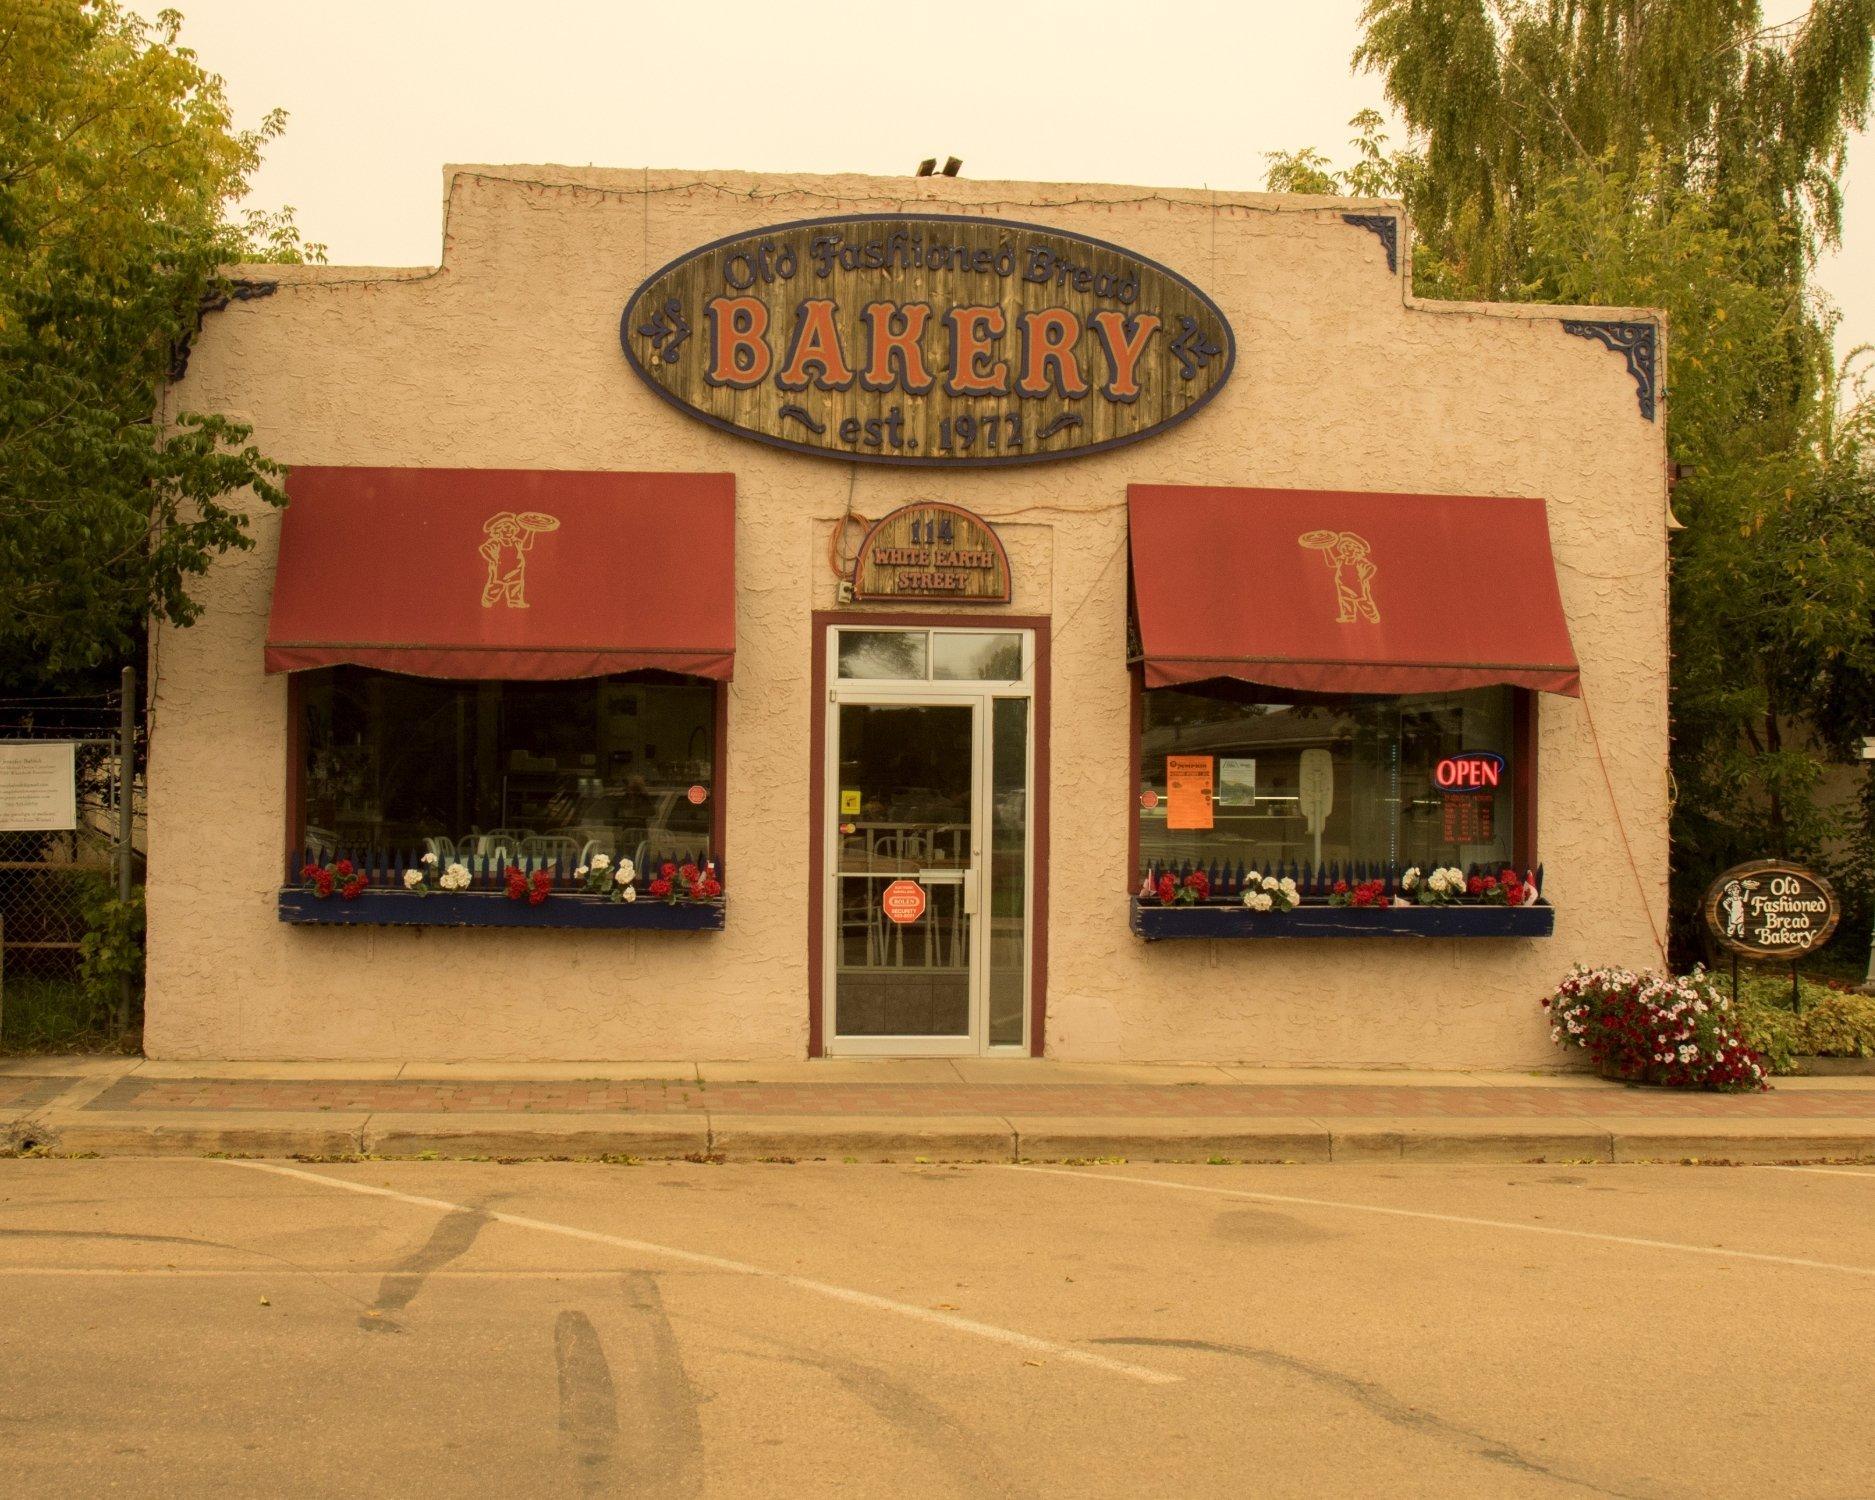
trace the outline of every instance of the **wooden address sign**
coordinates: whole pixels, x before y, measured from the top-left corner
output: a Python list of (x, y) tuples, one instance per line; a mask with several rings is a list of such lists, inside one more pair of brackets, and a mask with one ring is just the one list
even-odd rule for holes
[(935, 501), (904, 506), (872, 526), (859, 545), (854, 564), (853, 597), (860, 602), (942, 598), (965, 604), (1007, 603), (1011, 597), (1011, 577), (1007, 556), (999, 537), (985, 521), (965, 509)]
[(1832, 887), (1822, 877), (1781, 860), (1760, 860), (1737, 865), (1723, 872), (1708, 890), (1703, 907), (1708, 930), (1721, 945), (1745, 957), (1794, 961), (1826, 943), (1840, 918), (1840, 907)]
[(631, 366), (661, 398), (716, 427), (796, 451), (868, 462), (942, 467), (1032, 462), (1100, 451), (1151, 436), (1195, 413), (1220, 390), (1235, 363), (1234, 335), (1216, 304), (1197, 287), (1161, 265), (1105, 242), (1042, 226), (977, 217), (878, 213), (792, 222), (713, 242), (682, 256), (649, 277), (623, 309), (619, 337)]

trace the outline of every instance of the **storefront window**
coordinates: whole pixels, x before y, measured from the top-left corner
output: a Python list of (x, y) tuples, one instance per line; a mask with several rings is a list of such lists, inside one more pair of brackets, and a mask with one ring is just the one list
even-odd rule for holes
[(1442, 758), (1480, 751), (1507, 768), (1513, 760), (1514, 691), (1508, 687), (1400, 697), (1314, 697), (1220, 681), (1143, 693), (1138, 772), (1140, 864), (1217, 863), (1262, 868), (1359, 862), (1396, 867), (1511, 863), (1515, 820), (1512, 776), (1505, 769), (1494, 786), (1454, 791), (1441, 789), (1434, 774)]
[(662, 674), (546, 682), (435, 680), (345, 666), (302, 673), (300, 682), (306, 847), (313, 852), (387, 850), (530, 865), (564, 860), (570, 865), (601, 852), (642, 862), (647, 854), (709, 855), (715, 782), (714, 685)]

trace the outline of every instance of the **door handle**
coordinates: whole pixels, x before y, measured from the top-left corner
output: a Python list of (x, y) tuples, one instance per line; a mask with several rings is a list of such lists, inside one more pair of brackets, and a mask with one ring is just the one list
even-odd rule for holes
[(945, 868), (941, 869), (919, 870), (915, 876), (920, 884), (963, 884), (968, 871), (962, 869)]

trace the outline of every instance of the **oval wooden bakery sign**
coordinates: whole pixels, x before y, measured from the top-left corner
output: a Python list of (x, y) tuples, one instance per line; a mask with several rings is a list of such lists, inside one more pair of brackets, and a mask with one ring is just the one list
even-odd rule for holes
[(1234, 335), (1217, 305), (1183, 276), (1115, 245), (1045, 226), (975, 217), (879, 213), (786, 223), (704, 245), (657, 271), (633, 294), (621, 317), (620, 340), (632, 368), (666, 401), (719, 428), (797, 451), (869, 462), (936, 467), (1031, 462), (1097, 452), (1149, 437), (1195, 413), (1222, 388), (1235, 362)]
[(1764, 860), (1739, 864), (1723, 872), (1708, 890), (1703, 908), (1708, 929), (1719, 943), (1742, 956), (1793, 961), (1823, 945), (1834, 932), (1841, 909), (1831, 885), (1820, 876), (1784, 861)]
[(1011, 576), (1006, 552), (993, 527), (968, 510), (939, 502), (918, 502), (891, 513), (869, 528), (856, 553), (853, 571), (853, 597), (858, 602), (940, 598), (967, 604), (1008, 603), (1011, 597)]

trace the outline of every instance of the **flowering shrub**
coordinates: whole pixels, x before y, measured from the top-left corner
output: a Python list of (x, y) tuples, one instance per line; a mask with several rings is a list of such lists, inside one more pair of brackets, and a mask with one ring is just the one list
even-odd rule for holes
[(441, 892), (453, 893), (467, 889), (471, 883), (470, 872), (465, 864), (453, 861), (445, 867), (439, 867), (438, 856), (432, 852), (425, 852), (417, 866), (406, 869), (402, 878), (404, 889), (423, 898)]
[(622, 859), (615, 870), (609, 855), (601, 853), (594, 855), (589, 864), (581, 865), (575, 869), (574, 876), (586, 894), (603, 896), (630, 904), (637, 899), (635, 866), (630, 859)]
[(1682, 1088), (1723, 1089), (1768, 1088), (1765, 1059), (1741, 1037), (1728, 999), (1697, 969), (1685, 976), (1576, 965), (1543, 1004), (1550, 1014), (1552, 1040), (1561, 1045), (1581, 1047), (1605, 1076)]
[(1359, 882), (1351, 887), (1347, 880), (1336, 880), (1328, 900), (1330, 905), (1341, 907), (1384, 908), (1391, 904), (1385, 890), (1385, 882), (1379, 878)]
[(342, 900), (355, 900), (370, 884), (363, 872), (357, 870), (350, 859), (341, 859), (329, 866), (317, 863), (308, 863), (302, 867), (301, 876), (318, 899), (328, 899), (336, 890)]
[(510, 866), (505, 871), (506, 894), (508, 899), (515, 901), (525, 900), (528, 904), (537, 906), (543, 904), (550, 894), (553, 882), (552, 871), (544, 867), (537, 869), (530, 875), (517, 867)]
[(1466, 893), (1487, 905), (1521, 906), (1534, 904), (1538, 896), (1533, 883), (1520, 878), (1513, 870), (1505, 868), (1496, 876), (1472, 876), (1466, 883)]
[(1412, 903), (1422, 905), (1443, 905), (1456, 903), (1467, 891), (1467, 882), (1463, 871), (1456, 867), (1434, 868), (1428, 875), (1415, 866), (1410, 868), (1402, 875), (1400, 883), (1402, 894)]
[(1299, 905), (1301, 900), (1295, 880), (1290, 877), (1265, 876), (1253, 870), (1245, 875), (1242, 900), (1247, 909), (1257, 912), (1287, 912)]
[(722, 895), (722, 885), (716, 877), (714, 861), (706, 861), (702, 867), (688, 861), (681, 866), (667, 861), (661, 865), (658, 874), (647, 885), (648, 895), (674, 905), (681, 901), (701, 902), (714, 899)]
[(1156, 882), (1148, 878), (1141, 888), (1141, 898), (1155, 898), (1164, 906), (1197, 904), (1208, 899), (1211, 893), (1209, 878), (1203, 870), (1194, 870), (1182, 879), (1169, 871), (1161, 873)]

